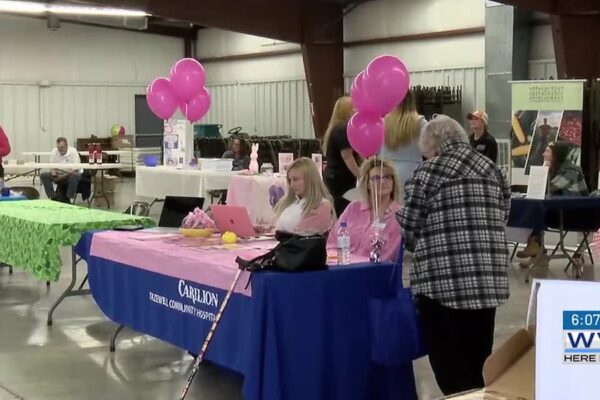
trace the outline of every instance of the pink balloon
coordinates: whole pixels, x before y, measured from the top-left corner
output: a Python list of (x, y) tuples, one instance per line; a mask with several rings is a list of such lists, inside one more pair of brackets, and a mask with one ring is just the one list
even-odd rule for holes
[(357, 112), (352, 117), (348, 123), (347, 128), (348, 139), (353, 149), (364, 158), (370, 157), (378, 153), (384, 142), (384, 125), (383, 120), (378, 114), (365, 112)]
[(209, 109), (211, 104), (211, 100), (210, 95), (207, 90), (203, 88), (200, 94), (187, 103), (187, 107), (184, 115), (186, 116), (187, 120), (193, 123), (199, 120), (206, 115)]
[(173, 88), (177, 97), (184, 101), (190, 101), (201, 93), (201, 91), (205, 84), (205, 72), (203, 67), (197, 60), (190, 58), (185, 58), (178, 61), (173, 67), (170, 75)]
[(363, 88), (365, 99), (374, 111), (380, 115), (384, 115), (388, 113), (403, 100), (407, 93), (410, 85), (408, 72), (405, 65), (398, 58), (386, 55), (375, 58), (367, 67), (363, 84)]
[(351, 87), (350, 93), (353, 105), (356, 110), (360, 112), (373, 112), (375, 111), (365, 97), (364, 88), (364, 80), (365, 72), (361, 71), (355, 78)]
[(168, 119), (172, 117), (178, 106), (178, 100), (174, 92), (169, 79), (162, 77), (160, 77), (151, 82), (147, 89), (147, 97), (146, 95), (147, 102), (150, 108), (156, 116), (162, 119)]

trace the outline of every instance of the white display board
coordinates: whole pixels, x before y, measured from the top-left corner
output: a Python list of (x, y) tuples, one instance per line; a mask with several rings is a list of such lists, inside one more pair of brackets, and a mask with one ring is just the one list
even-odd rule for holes
[(536, 369), (535, 374), (536, 400), (581, 399), (597, 399), (600, 395), (600, 317), (600, 282), (544, 280), (534, 281), (534, 286), (538, 285), (535, 311), (536, 315)]
[(193, 128), (192, 124), (182, 119), (164, 120), (163, 157), (163, 165), (178, 167), (183, 167), (187, 165), (192, 158), (193, 148)]

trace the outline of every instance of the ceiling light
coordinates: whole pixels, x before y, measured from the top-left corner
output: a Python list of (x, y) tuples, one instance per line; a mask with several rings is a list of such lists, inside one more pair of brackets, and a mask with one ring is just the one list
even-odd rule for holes
[(10, 1), (0, 0), (0, 12), (8, 12), (29, 13), (40, 14), (46, 12), (46, 5), (41, 3), (27, 2), (14, 1)]
[(58, 14), (83, 15), (106, 16), (140, 17), (146, 17), (148, 14), (142, 11), (131, 10), (111, 8), (104, 8), (81, 6), (66, 6), (50, 4), (46, 6), (47, 11)]
[(41, 14), (49, 12), (54, 14), (71, 15), (115, 16), (116, 17), (145, 17), (149, 15), (142, 11), (122, 9), (112, 8), (105, 8), (84, 6), (47, 4), (32, 2), (8, 0), (0, 0), (0, 12), (26, 13), (35, 14)]

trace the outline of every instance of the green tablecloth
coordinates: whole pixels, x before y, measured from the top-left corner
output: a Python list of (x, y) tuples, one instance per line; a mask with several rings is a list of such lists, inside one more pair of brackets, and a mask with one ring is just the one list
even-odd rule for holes
[(32, 201), (0, 202), (0, 261), (13, 266), (31, 270), (36, 277), (42, 280), (55, 281), (59, 278), (62, 264), (59, 251), (61, 246), (71, 246), (77, 243), (83, 232), (91, 230), (103, 230), (129, 224), (142, 225), (148, 227), (156, 225), (150, 218), (140, 217), (94, 209), (84, 208), (47, 200), (34, 200)]

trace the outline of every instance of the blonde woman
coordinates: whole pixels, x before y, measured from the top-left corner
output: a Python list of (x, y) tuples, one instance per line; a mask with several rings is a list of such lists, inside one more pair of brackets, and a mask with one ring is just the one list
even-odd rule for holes
[(340, 215), (349, 203), (343, 196), (349, 190), (355, 188), (357, 179), (360, 175), (359, 167), (357, 161), (357, 156), (350, 145), (347, 134), (347, 124), (354, 111), (350, 97), (341, 97), (335, 104), (329, 126), (325, 134), (323, 141), (323, 152), (327, 161), (327, 166), (323, 175), (323, 179), (333, 198), (336, 214)]
[(419, 148), (419, 138), (427, 126), (427, 122), (425, 118), (417, 112), (415, 97), (413, 92), (410, 89), (403, 101), (391, 112), (385, 118), (385, 143), (381, 153), (382, 157), (388, 159), (393, 163), (396, 170), (399, 175), (400, 183), (400, 187), (403, 189), (407, 179), (411, 177), (413, 172), (422, 161), (422, 155)]
[(331, 198), (321, 178), (316, 163), (308, 158), (299, 158), (292, 163), (287, 172), (288, 192), (275, 206), (275, 229), (285, 231), (306, 234), (326, 234), (331, 228), (335, 219)]
[[(359, 182), (359, 188), (362, 198), (349, 204), (344, 213), (339, 217), (338, 221), (331, 231), (328, 240), (328, 248), (333, 250), (336, 246), (336, 235), (340, 222), (346, 222), (350, 233), (351, 253), (363, 257), (369, 257), (372, 248), (371, 244), (374, 237), (375, 229), (379, 229), (380, 235), (384, 242), (381, 257), (382, 261), (395, 261), (398, 254), (401, 238), (400, 227), (395, 218), (396, 213), (400, 208), (400, 194), (398, 178), (392, 164), (380, 158), (373, 157), (363, 162), (361, 169), (361, 176)], [(376, 207), (379, 211), (376, 215)], [(377, 207), (374, 205), (377, 200)]]

